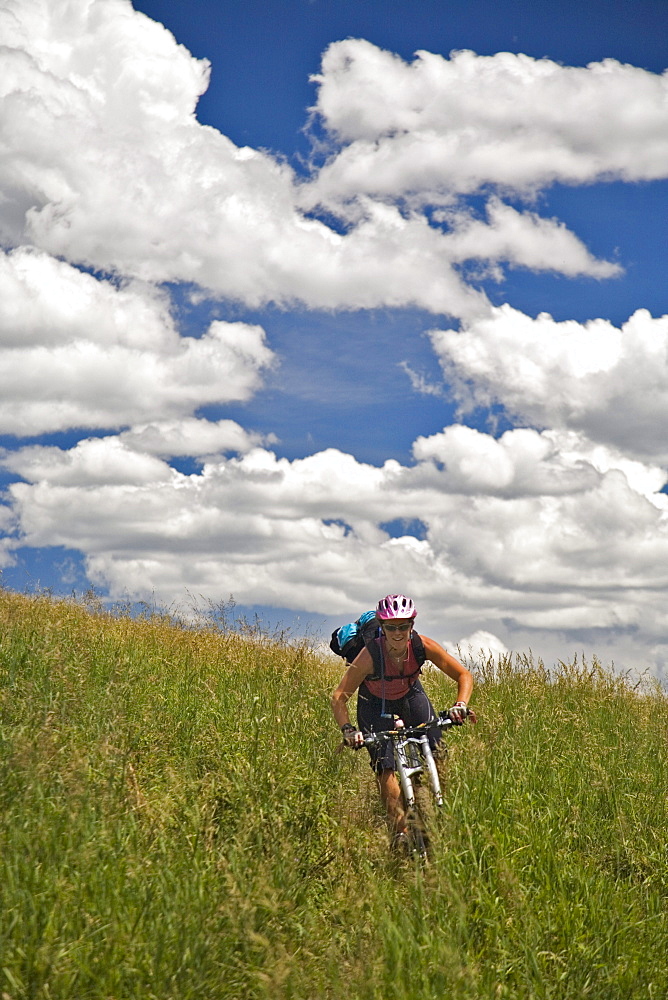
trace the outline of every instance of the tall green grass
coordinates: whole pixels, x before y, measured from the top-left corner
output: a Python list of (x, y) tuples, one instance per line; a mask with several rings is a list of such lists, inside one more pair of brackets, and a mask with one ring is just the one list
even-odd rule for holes
[[(447, 802), (434, 831), (434, 861), (427, 867), (392, 860), (366, 755), (337, 752), (338, 734), (329, 710), (329, 694), (340, 673), (339, 663), (302, 644), (204, 627), (189, 629), (155, 615), (139, 620), (90, 612), (77, 604), (0, 592), (0, 995), (5, 1000), (70, 998), (116, 1000), (310, 1000), (347, 997), (361, 1000), (530, 998), (626, 1000), (668, 997), (668, 700), (658, 688), (640, 692), (596, 663), (576, 660), (550, 672), (527, 656), (478, 665), (474, 703), (481, 720), (451, 736)], [(451, 682), (430, 672), (424, 681), (438, 708), (452, 703)]]

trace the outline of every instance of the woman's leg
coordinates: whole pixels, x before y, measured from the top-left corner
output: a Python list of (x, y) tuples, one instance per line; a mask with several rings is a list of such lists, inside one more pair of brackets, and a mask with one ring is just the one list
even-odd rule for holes
[[(375, 772), (381, 799), (386, 810), (389, 829), (392, 838), (406, 831), (406, 818), (402, 803), (400, 786), (394, 771), (394, 755), (391, 742), (387, 740), (380, 745), (368, 747), (371, 766)], [(381, 714), (383, 702), (363, 688), (358, 692), (357, 711), (358, 725), (362, 732), (380, 732), (388, 728), (389, 721)], [(390, 702), (388, 706), (395, 704)]]
[(400, 788), (399, 783), (393, 770), (383, 769), (377, 775), (378, 784), (381, 797), (386, 809), (391, 834), (396, 835), (406, 831), (406, 816), (402, 805)]

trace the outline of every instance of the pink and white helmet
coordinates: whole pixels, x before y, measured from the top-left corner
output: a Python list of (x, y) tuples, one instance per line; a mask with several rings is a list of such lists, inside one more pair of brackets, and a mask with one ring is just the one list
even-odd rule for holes
[(413, 601), (409, 598), (400, 594), (389, 595), (380, 600), (377, 606), (376, 613), (377, 618), (384, 621), (399, 618), (414, 618), (417, 614)]

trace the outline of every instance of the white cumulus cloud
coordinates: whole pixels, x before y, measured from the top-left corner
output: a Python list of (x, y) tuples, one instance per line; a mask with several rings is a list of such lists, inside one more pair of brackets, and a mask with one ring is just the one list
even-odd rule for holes
[(407, 194), (419, 200), (450, 198), (455, 194), (470, 193), (488, 185), (525, 193), (556, 182), (584, 184), (599, 178), (650, 180), (668, 176), (668, 74), (659, 75), (609, 59), (583, 67), (565, 67), (551, 60), (504, 52), (482, 57), (470, 51), (453, 52), (449, 58), (421, 50), (410, 63), (360, 38), (334, 42), (324, 54), (315, 109), (325, 127), (343, 148), (335, 151), (318, 177), (311, 196), (327, 203), (368, 193), (387, 198)]
[(8, 254), (0, 253), (0, 278), (3, 288), (0, 304), (0, 428), (4, 433), (27, 436), (73, 428), (113, 428), (149, 420), (191, 415), (200, 405), (248, 399), (261, 385), (262, 374), (275, 360), (260, 326), (214, 321), (201, 338), (180, 337), (169, 308), (169, 298), (144, 283), (134, 282), (120, 287), (94, 277), (38, 251), (20, 249)]
[(647, 310), (640, 309), (619, 328), (603, 318), (586, 322), (556, 321), (545, 312), (534, 319), (505, 304), (458, 330), (434, 330), (430, 336), (453, 391), (464, 407), (499, 402), (514, 416), (534, 425), (582, 431), (593, 441), (621, 449), (631, 457), (664, 465), (668, 464), (668, 445), (665, 432), (668, 420), (668, 316), (652, 317)]
[(437, 218), (451, 225), (452, 232), (446, 236), (453, 260), (460, 262), (479, 260), (504, 261), (514, 266), (522, 266), (535, 271), (553, 271), (572, 276), (587, 275), (597, 278), (610, 278), (622, 273), (619, 264), (599, 260), (592, 256), (582, 242), (558, 220), (542, 218), (533, 212), (521, 212), (495, 198), (487, 200), (487, 221), (469, 217), (465, 212), (459, 211), (437, 213)]

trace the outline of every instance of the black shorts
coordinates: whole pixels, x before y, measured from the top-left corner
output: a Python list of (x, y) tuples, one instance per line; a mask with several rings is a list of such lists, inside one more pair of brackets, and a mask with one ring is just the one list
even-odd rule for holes
[[(385, 700), (385, 712), (390, 718), (382, 717), (383, 700), (372, 694), (363, 683), (358, 691), (357, 708), (357, 717), (359, 729), (366, 734), (372, 731), (379, 732), (393, 728), (393, 716), (399, 716), (407, 726), (428, 722), (437, 717), (430, 701), (419, 680), (416, 680), (406, 695), (398, 700)], [(394, 770), (394, 757), (390, 740), (385, 740), (382, 744), (367, 747), (371, 758), (370, 763), (373, 771)], [(441, 729), (435, 726), (427, 733), (432, 750), (437, 750), (441, 741)]]

